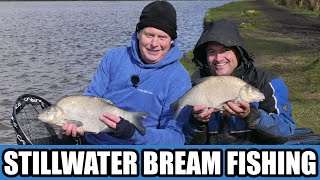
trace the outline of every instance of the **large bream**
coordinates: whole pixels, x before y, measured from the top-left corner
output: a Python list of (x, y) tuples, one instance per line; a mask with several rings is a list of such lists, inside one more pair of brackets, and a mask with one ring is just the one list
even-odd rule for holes
[(123, 118), (127, 120), (135, 126), (140, 133), (145, 134), (146, 130), (141, 121), (146, 117), (147, 113), (141, 112), (131, 112), (115, 107), (113, 103), (102, 98), (87, 96), (68, 96), (61, 99), (44, 111), (45, 112), (40, 113), (38, 117), (41, 121), (56, 125), (61, 126), (65, 123), (74, 123), (81, 130), (88, 132), (98, 133), (103, 131), (105, 132), (112, 131), (106, 124), (98, 119), (106, 112)]
[(242, 99), (250, 103), (253, 102), (258, 102), (264, 100), (265, 98), (264, 94), (260, 92), (261, 91), (247, 83), (239, 78), (232, 76), (211, 76), (200, 79), (198, 84), (192, 88), (182, 97), (177, 101), (171, 105), (171, 109), (177, 109), (174, 117), (175, 120), (184, 106), (206, 105), (210, 108), (218, 109), (219, 110), (223, 110), (223, 105), (228, 101), (232, 101), (237, 102)]

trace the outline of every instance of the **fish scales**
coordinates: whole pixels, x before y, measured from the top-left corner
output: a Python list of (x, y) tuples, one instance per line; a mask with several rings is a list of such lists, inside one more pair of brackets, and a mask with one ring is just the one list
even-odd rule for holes
[(238, 100), (242, 99), (250, 103), (253, 102), (257, 102), (261, 101), (265, 98), (263, 93), (261, 93), (258, 89), (247, 83), (239, 78), (232, 76), (212, 76), (200, 79), (199, 83), (193, 87), (182, 97), (177, 101), (171, 105), (171, 109), (177, 109), (175, 114), (174, 119), (176, 119), (180, 112), (185, 106), (206, 105), (211, 108), (220, 109), (218, 110), (223, 110), (223, 105), (228, 101), (233, 101), (237, 102)]
[(76, 124), (79, 129), (88, 132), (98, 133), (99, 132), (105, 131), (107, 132), (111, 130), (106, 124), (98, 119), (106, 112), (123, 118), (127, 120), (131, 123), (143, 134), (144, 134), (146, 130), (141, 121), (146, 117), (147, 113), (141, 112), (131, 112), (115, 107), (112, 102), (99, 97), (87, 96), (68, 96), (59, 100), (53, 105), (48, 108), (44, 112), (40, 113), (38, 117), (41, 121), (56, 125), (61, 126), (66, 123), (72, 123)]

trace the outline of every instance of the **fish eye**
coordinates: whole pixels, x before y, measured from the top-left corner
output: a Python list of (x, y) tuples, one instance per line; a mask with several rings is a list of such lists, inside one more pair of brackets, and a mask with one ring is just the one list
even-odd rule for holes
[(49, 111), (48, 111), (44, 114), (49, 115), (52, 113)]

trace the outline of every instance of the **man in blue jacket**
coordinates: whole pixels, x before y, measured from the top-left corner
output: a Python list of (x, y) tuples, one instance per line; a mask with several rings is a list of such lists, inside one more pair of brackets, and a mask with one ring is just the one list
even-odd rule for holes
[[(218, 20), (208, 24), (205, 28), (193, 51), (194, 55), (193, 61), (200, 67), (198, 77), (213, 76), (235, 76), (240, 78), (259, 89), (265, 96), (265, 100), (259, 103), (254, 103), (250, 104), (242, 99), (238, 104), (231, 102), (227, 102), (223, 112), (217, 111), (204, 105), (198, 105), (191, 108), (184, 109), (178, 118), (181, 121), (186, 121), (184, 127), (184, 133), (186, 137), (186, 144), (280, 144), (285, 142), (288, 136), (293, 135), (295, 128), (295, 123), (291, 116), (291, 106), (288, 97), (288, 91), (286, 86), (282, 80), (273, 73), (255, 68), (253, 61), (244, 48), (244, 42), (235, 24), (228, 20)], [(223, 94), (217, 94), (217, 96), (223, 96)]]
[(108, 113), (107, 112), (99, 119), (115, 130), (112, 134), (102, 133), (97, 134), (78, 132), (76, 128), (73, 124), (65, 124), (63, 128), (66, 134), (70, 134), (75, 137), (77, 134), (84, 135), (84, 140), (86, 144), (184, 144), (185, 139), (182, 131), (182, 127), (173, 118), (174, 113), (170, 108), (170, 104), (176, 101), (187, 91), (191, 88), (191, 81), (188, 72), (178, 60), (182, 57), (182, 53), (178, 47), (177, 37), (176, 12), (173, 6), (169, 2), (163, 1), (156, 1), (147, 5), (142, 11), (139, 22), (136, 27), (136, 31), (132, 36), (131, 46), (112, 49), (104, 56), (88, 88), (85, 90), (84, 95), (101, 97), (110, 100), (118, 107), (128, 111), (145, 112), (149, 114), (142, 122), (146, 129), (146, 134), (140, 134), (131, 123), (126, 120)]

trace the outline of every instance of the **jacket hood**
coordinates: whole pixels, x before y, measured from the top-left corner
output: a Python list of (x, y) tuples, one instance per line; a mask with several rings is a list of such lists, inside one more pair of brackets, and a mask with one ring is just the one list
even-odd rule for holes
[(222, 20), (213, 21), (209, 23), (204, 29), (197, 43), (193, 52), (194, 56), (193, 61), (196, 65), (200, 67), (200, 72), (202, 76), (214, 75), (214, 73), (210, 71), (207, 65), (206, 48), (208, 42), (214, 41), (222, 44), (227, 47), (234, 47), (238, 52), (239, 56), (238, 58), (239, 64), (236, 70), (235, 75), (243, 79), (241, 76), (245, 75), (245, 71), (253, 67), (253, 60), (244, 48), (244, 42), (236, 26), (232, 21), (224, 19), (220, 19)]
[(131, 48), (131, 52), (130, 52), (133, 58), (133, 63), (137, 65), (142, 68), (151, 69), (156, 69), (161, 68), (167, 65), (179, 60), (183, 55), (181, 51), (178, 47), (178, 42), (177, 38), (174, 40), (171, 48), (168, 52), (163, 58), (162, 60), (154, 64), (147, 64), (143, 63), (143, 62), (139, 55), (140, 54), (139, 49), (138, 41), (137, 36), (137, 32), (136, 32), (132, 34)]
[(228, 20), (223, 19), (221, 20), (213, 21), (209, 23), (205, 26), (204, 30), (199, 40), (196, 45), (196, 47), (198, 47), (205, 43), (212, 41), (214, 41), (229, 47), (232, 46), (244, 46), (244, 42), (235, 24)]

